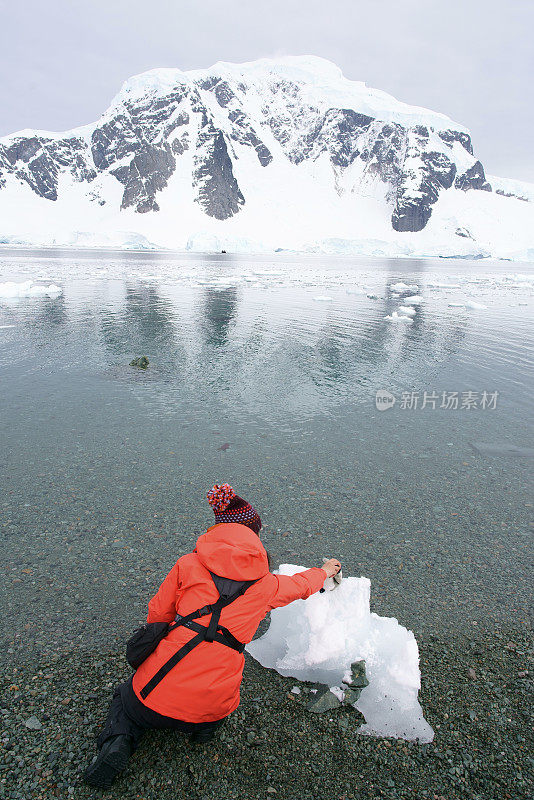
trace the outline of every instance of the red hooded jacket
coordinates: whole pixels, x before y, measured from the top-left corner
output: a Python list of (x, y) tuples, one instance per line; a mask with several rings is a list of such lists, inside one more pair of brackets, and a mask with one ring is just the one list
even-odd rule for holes
[[(242, 643), (250, 642), (260, 622), (271, 609), (286, 605), (297, 599), (305, 599), (322, 587), (326, 577), (325, 569), (313, 568), (292, 576), (277, 576), (269, 572), (267, 554), (258, 536), (246, 526), (238, 523), (223, 523), (212, 526), (198, 539), (195, 551), (179, 558), (149, 603), (148, 622), (172, 622), (177, 613), (184, 616), (217, 600), (219, 595), (209, 572), (238, 581), (257, 580), (243, 595), (221, 610), (220, 622)], [(223, 718), (236, 709), (240, 701), (239, 692), (244, 664), (244, 655), (218, 642), (201, 642), (176, 665), (143, 701), (140, 691), (166, 661), (197, 633), (182, 626), (170, 632), (137, 670), (133, 679), (133, 691), (144, 705), (163, 715), (189, 722), (211, 721)], [(207, 626), (210, 616), (198, 620)]]

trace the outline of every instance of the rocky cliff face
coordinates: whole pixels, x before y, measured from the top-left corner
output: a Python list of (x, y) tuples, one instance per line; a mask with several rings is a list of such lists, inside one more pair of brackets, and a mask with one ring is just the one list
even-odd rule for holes
[[(116, 202), (104, 189), (92, 190), (97, 178), (107, 175), (122, 188), (121, 209), (134, 209), (137, 214), (157, 214), (172, 177), (179, 173), (183, 191), (191, 192), (191, 199), (209, 217), (224, 221), (243, 212), (250, 190), (244, 169), (237, 176), (236, 167), (254, 160), (262, 169), (253, 181), (261, 183), (276, 163), (299, 169), (312, 171), (327, 160), (331, 182), (338, 193), (365, 193), (378, 182), (383, 189), (392, 228), (400, 233), (425, 229), (440, 194), (454, 188), (467, 192), (492, 191), (480, 162), (475, 158), (469, 133), (444, 116), (405, 105), (384, 94), (344, 79), (335, 66), (317, 59), (294, 59), (278, 62), (254, 62), (249, 65), (216, 65), (209, 70), (184, 73), (177, 70), (156, 70), (129, 80), (98, 123), (61, 135), (25, 131), (0, 140), (0, 194), (10, 180), (28, 185), (33, 192), (52, 203), (68, 195), (75, 183), (86, 187), (88, 199), (103, 206)], [(289, 178), (286, 192), (292, 193)]]

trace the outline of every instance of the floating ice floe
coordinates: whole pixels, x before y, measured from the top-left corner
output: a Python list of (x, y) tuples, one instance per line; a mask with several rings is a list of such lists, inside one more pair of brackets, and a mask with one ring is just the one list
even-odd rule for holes
[(525, 283), (534, 284), (534, 275), (530, 274), (520, 273), (514, 273), (508, 275), (502, 276), (501, 280), (504, 282), (512, 282), (520, 285)]
[(472, 310), (482, 310), (487, 309), (487, 306), (483, 304), (473, 301), (469, 300), (464, 302), (452, 302), (447, 305), (450, 307), (464, 308)]
[(405, 297), (403, 298), (403, 302), (407, 304), (413, 305), (414, 304), (419, 304), (423, 302), (423, 300), (422, 296), (418, 295), (412, 295), (414, 296)]
[(329, 296), (321, 295), (317, 296), (316, 295), (313, 299), (316, 301), (332, 301), (333, 298)]
[(0, 283), (0, 299), (8, 300), (32, 297), (56, 297), (62, 294), (63, 289), (55, 284), (51, 284), (47, 286), (41, 284), (37, 284), (32, 280), (28, 280), (23, 282), (17, 282), (9, 281)]
[(395, 311), (390, 315), (384, 317), (385, 320), (396, 321), (405, 322), (403, 323), (409, 324), (413, 322), (413, 318), (410, 316), (399, 314)]
[[(365, 660), (368, 685), (363, 690), (354, 706), (365, 716), (365, 723), (357, 730), (361, 733), (431, 742), (435, 733), (425, 720), (418, 699), (420, 680), (418, 645), (412, 632), (401, 626), (395, 618), (382, 617), (370, 612), (370, 581), (366, 578), (344, 578), (335, 591), (314, 594), (306, 600), (299, 600), (271, 612), (270, 626), (266, 633), (246, 646), (247, 651), (266, 668), (274, 668), (282, 675), (324, 684), (340, 699), (343, 691), (340, 686), (352, 663), (358, 660)], [(304, 567), (286, 564), (279, 567), (278, 574), (291, 575), (303, 571)]]
[(397, 283), (393, 284), (389, 287), (391, 291), (401, 293), (407, 291), (417, 291), (419, 287), (416, 285), (410, 284), (406, 284), (402, 282)]
[(399, 310), (402, 314), (410, 316), (412, 316), (416, 314), (416, 310), (413, 308), (409, 306), (399, 306)]
[(474, 310), (480, 310), (487, 309), (487, 306), (481, 303), (476, 302), (471, 300), (467, 300), (465, 304), (466, 308)]

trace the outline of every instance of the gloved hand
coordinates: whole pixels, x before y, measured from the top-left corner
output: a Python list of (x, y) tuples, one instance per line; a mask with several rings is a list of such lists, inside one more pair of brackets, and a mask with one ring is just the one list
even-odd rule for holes
[(322, 568), (327, 572), (327, 578), (322, 589), (320, 591), (322, 592), (335, 590), (342, 580), (342, 576), (341, 565), (339, 561), (335, 559), (323, 559), (323, 563)]

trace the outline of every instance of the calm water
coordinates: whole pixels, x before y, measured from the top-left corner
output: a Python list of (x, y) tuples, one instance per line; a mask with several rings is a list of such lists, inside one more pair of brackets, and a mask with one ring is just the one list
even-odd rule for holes
[[(2, 603), (6, 628), (0, 631), (4, 654), (30, 647), (28, 634), (13, 640), (12, 619), (18, 616), (45, 615), (52, 639), (66, 636), (83, 643), (128, 629), (144, 615), (147, 601), (177, 556), (187, 551), (213, 518), (204, 494), (214, 482), (228, 481), (259, 509), (265, 526), (261, 537), (275, 560), (313, 566), (329, 555), (340, 558), (347, 573), (371, 577), (373, 608), (379, 613), (393, 615), (417, 632), (486, 625), (525, 625), (528, 611), (532, 531), (532, 368), (534, 273), (529, 266), (506, 263), (270, 257), (193, 257), (151, 254), (16, 252), (0, 251), (0, 281), (34, 278), (63, 286), (61, 297), (0, 302), (1, 444), (2, 491), (0, 517), (5, 576)], [(416, 288), (403, 293), (420, 297), (412, 325), (384, 319), (404, 303), (389, 287), (400, 281)], [(472, 392), (477, 408), (440, 408), (443, 392)], [(378, 390), (391, 391), (397, 403), (385, 412), (375, 408)], [(146, 353), (151, 363), (146, 373), (128, 366), (130, 359)], [(488, 307), (469, 310), (449, 304), (468, 300)], [(483, 392), (493, 395), (495, 407), (481, 408)], [(45, 647), (43, 635), (37, 629), (30, 646)], [(401, 398), (417, 394), (417, 408), (408, 408)], [(424, 391), (437, 395), (422, 408)]]

